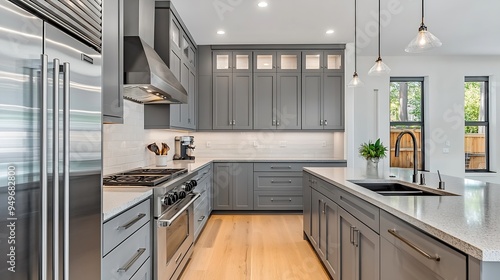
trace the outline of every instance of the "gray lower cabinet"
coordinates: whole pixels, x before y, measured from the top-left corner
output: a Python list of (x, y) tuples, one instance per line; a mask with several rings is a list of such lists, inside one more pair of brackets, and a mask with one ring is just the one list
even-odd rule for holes
[(308, 173), (303, 172), (303, 177), (303, 223), (304, 239), (307, 239), (311, 234), (311, 215), (312, 205), (311, 207), (312, 201), (312, 182), (311, 175)]
[(151, 210), (150, 201), (149, 199), (133, 207), (104, 223), (103, 228), (103, 249), (102, 272), (102, 279), (151, 279), (151, 272), (152, 272), (150, 259), (151, 251), (151, 231), (150, 212)]
[(200, 198), (194, 202), (194, 237), (195, 241), (197, 240), (210, 215), (211, 209), (212, 180), (213, 176), (211, 164), (198, 172), (199, 174), (196, 179), (198, 183), (194, 191), (201, 194)]
[(380, 261), (379, 257), (380, 251), (380, 244), (379, 235), (343, 209), (339, 207), (340, 258), (341, 260), (340, 279), (347, 279), (376, 280), (380, 279)]
[(342, 73), (333, 73), (327, 72), (323, 73), (310, 72), (302, 74), (302, 129), (323, 130), (344, 130), (344, 77)]
[[(380, 227), (381, 229), (380, 237), (381, 247), (381, 279), (388, 280), (392, 280), (407, 279), (411, 280), (424, 279), (452, 279), (463, 280), (467, 279), (467, 257), (466, 255), (431, 237), (410, 225), (393, 216), (385, 211), (381, 211)], [(429, 254), (431, 258), (424, 256), (424, 254)], [(435, 259), (439, 255), (439, 260)]]
[(253, 195), (253, 163), (214, 163), (213, 196), (213, 210), (254, 210)]
[(109, 0), (102, 3), (103, 7), (102, 28), (102, 92), (103, 94), (102, 105), (103, 123), (123, 123), (123, 43), (123, 0)]

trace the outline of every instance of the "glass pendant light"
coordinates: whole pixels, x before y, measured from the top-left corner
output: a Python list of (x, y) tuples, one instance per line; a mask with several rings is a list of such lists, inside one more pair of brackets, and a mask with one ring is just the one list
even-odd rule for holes
[(374, 66), (369, 70), (368, 75), (373, 76), (378, 76), (386, 74), (387, 74), (392, 70), (382, 61), (381, 54), (381, 41), (380, 39), (381, 35), (381, 30), (380, 25), (381, 27), (380, 20), (380, 0), (378, 2), (378, 53), (378, 58), (376, 61)]
[(422, 0), (422, 19), (418, 34), (408, 45), (405, 49), (406, 52), (413, 53), (418, 53), (423, 52), (429, 50), (433, 48), (440, 47), (442, 44), (440, 40), (435, 36), (427, 30), (427, 28), (424, 23), (424, 0)]
[(359, 87), (363, 85), (363, 83), (359, 78), (358, 74), (357, 73), (357, 31), (356, 27), (357, 15), (356, 17), (357, 0), (354, 1), (355, 5), (355, 18), (354, 16), (355, 22), (355, 41), (354, 45), (355, 53), (355, 69), (352, 80), (349, 82), (348, 87)]

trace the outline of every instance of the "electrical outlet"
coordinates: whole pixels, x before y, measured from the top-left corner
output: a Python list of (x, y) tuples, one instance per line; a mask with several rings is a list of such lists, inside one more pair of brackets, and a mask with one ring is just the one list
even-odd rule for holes
[(450, 152), (449, 148), (443, 148), (443, 152), (444, 154), (448, 154)]
[(445, 143), (445, 146), (450, 147), (451, 145), (450, 141), (448, 139)]
[(280, 147), (286, 147), (287, 146), (287, 142), (285, 141), (280, 141), (279, 143)]
[(211, 142), (209, 141), (206, 142), (206, 147), (209, 148), (211, 147)]
[(327, 142), (326, 141), (322, 141), (321, 144), (322, 147), (326, 147), (327, 146)]
[(258, 146), (258, 141), (253, 141), (253, 145), (254, 147), (258, 147), (259, 145)]

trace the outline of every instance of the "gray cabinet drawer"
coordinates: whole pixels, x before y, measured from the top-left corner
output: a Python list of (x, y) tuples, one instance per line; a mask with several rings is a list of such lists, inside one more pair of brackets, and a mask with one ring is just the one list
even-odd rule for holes
[(130, 279), (147, 259), (149, 258), (150, 254), (151, 234), (150, 223), (147, 223), (115, 249), (104, 257), (102, 264), (102, 279), (119, 280), (126, 279)]
[[(381, 211), (380, 224), (380, 234), (382, 243), (381, 254), (381, 279), (404, 279), (410, 275), (417, 278), (411, 279), (450, 279), (465, 280), (467, 276), (467, 266), (466, 255), (456, 250), (424, 233), (405, 222), (384, 211)], [(427, 258), (422, 254), (418, 252), (417, 248), (433, 257), (439, 256), (439, 261)], [(389, 230), (395, 230), (399, 238), (390, 233)], [(413, 248), (404, 241), (411, 243), (415, 248)]]
[(194, 236), (195, 240), (196, 240), (201, 232), (202, 229), (209, 217), (209, 210), (208, 197), (204, 197), (197, 200), (201, 202), (195, 207), (194, 212)]
[(376, 232), (379, 233), (380, 209), (377, 207), (340, 189), (337, 203), (348, 212), (369, 227)]
[(302, 171), (303, 165), (303, 163), (283, 162), (276, 162), (272, 163), (254, 163), (254, 171), (267, 171), (271, 172), (290, 171)]
[(114, 248), (142, 226), (150, 220), (150, 214), (151, 210), (150, 205), (150, 200), (148, 199), (143, 202), (135, 206), (121, 214), (104, 223), (103, 228), (103, 255), (107, 254)]
[(264, 191), (279, 190), (298, 191), (302, 191), (302, 172), (254, 172), (254, 191)]
[(302, 191), (289, 191), (285, 192), (279, 191), (256, 191), (254, 199), (254, 209), (257, 210), (302, 210), (303, 204), (303, 196)]
[(153, 279), (152, 277), (151, 258), (149, 258), (132, 277), (131, 280), (149, 280)]

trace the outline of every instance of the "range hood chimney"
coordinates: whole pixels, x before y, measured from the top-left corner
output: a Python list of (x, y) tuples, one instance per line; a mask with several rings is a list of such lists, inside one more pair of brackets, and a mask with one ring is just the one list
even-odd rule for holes
[(170, 103), (187, 103), (188, 99), (187, 92), (182, 85), (151, 46), (154, 46), (154, 26), (155, 4), (155, 0), (127, 0), (127, 4), (124, 7), (124, 80), (124, 98), (141, 103), (157, 103), (161, 104)]

